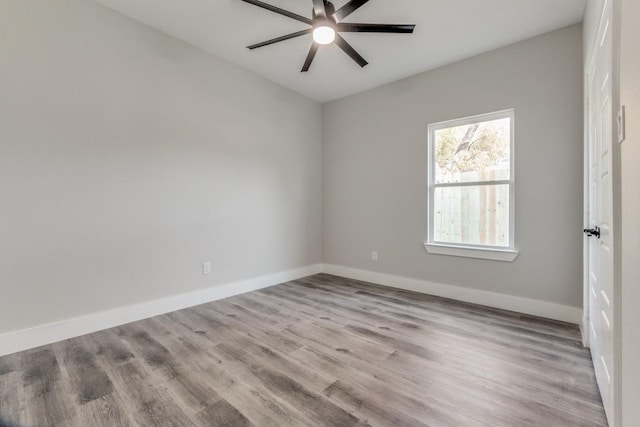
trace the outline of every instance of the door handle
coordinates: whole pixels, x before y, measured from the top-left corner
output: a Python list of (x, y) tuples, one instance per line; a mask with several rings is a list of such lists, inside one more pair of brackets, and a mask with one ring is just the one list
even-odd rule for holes
[(599, 239), (601, 234), (600, 229), (598, 226), (596, 226), (592, 229), (584, 229), (583, 232), (589, 237), (595, 237)]

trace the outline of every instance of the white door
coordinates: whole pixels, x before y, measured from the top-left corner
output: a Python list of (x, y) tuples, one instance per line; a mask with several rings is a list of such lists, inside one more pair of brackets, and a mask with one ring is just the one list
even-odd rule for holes
[(614, 383), (615, 379), (614, 338), (613, 252), (614, 246), (613, 242), (612, 163), (613, 138), (612, 83), (612, 42), (611, 0), (605, 2), (604, 9), (597, 38), (592, 52), (588, 78), (589, 162), (588, 178), (589, 184), (588, 217), (588, 242), (589, 302), (589, 334), (593, 363), (604, 406), (610, 425), (614, 426)]

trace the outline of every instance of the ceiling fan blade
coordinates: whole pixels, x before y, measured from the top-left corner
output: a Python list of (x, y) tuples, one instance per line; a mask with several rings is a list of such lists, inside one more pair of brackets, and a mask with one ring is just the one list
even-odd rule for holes
[(365, 67), (368, 63), (351, 45), (347, 43), (345, 39), (338, 34), (336, 33), (335, 44), (339, 47), (349, 56), (361, 67)]
[(380, 33), (413, 33), (416, 25), (410, 24), (375, 24), (353, 23), (339, 23), (337, 26), (337, 31), (346, 32), (357, 32)]
[(315, 17), (326, 18), (325, 0), (311, 0), (313, 1), (314, 15)]
[(311, 47), (302, 69), (301, 72), (306, 72), (308, 71), (315, 56), (319, 48), (318, 44), (314, 42)]
[(338, 22), (345, 18), (351, 14), (359, 8), (368, 2), (370, 0), (351, 0), (347, 3), (332, 15), (334, 19)]
[(273, 12), (290, 18), (310, 25), (312, 24), (312, 20), (303, 16), (299, 15), (269, 4), (262, 2), (258, 0), (241, 0), (248, 3), (265, 9)]
[(283, 41), (291, 39), (308, 34), (312, 33), (313, 29), (304, 30), (286, 35), (269, 40), (259, 43), (248, 46), (248, 49), (252, 50), (258, 48), (266, 46)]

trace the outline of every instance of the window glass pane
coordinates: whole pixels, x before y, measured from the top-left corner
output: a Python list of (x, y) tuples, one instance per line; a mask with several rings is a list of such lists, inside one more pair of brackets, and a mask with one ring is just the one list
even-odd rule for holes
[(508, 180), (510, 176), (511, 119), (506, 117), (501, 119), (493, 120), (435, 130), (434, 133), (435, 183), (446, 183), (469, 182), (493, 180)]
[(457, 187), (436, 187), (434, 195), (434, 242), (509, 247), (509, 201), (510, 193), (508, 183), (498, 185), (492, 185)]

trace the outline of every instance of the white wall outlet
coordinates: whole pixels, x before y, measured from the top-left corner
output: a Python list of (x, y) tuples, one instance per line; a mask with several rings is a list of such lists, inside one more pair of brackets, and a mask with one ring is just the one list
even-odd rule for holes
[(211, 262), (204, 262), (202, 265), (202, 273), (203, 275), (207, 275), (211, 273)]
[(372, 251), (371, 254), (371, 260), (375, 262), (379, 261), (378, 260), (378, 252), (376, 251)]

